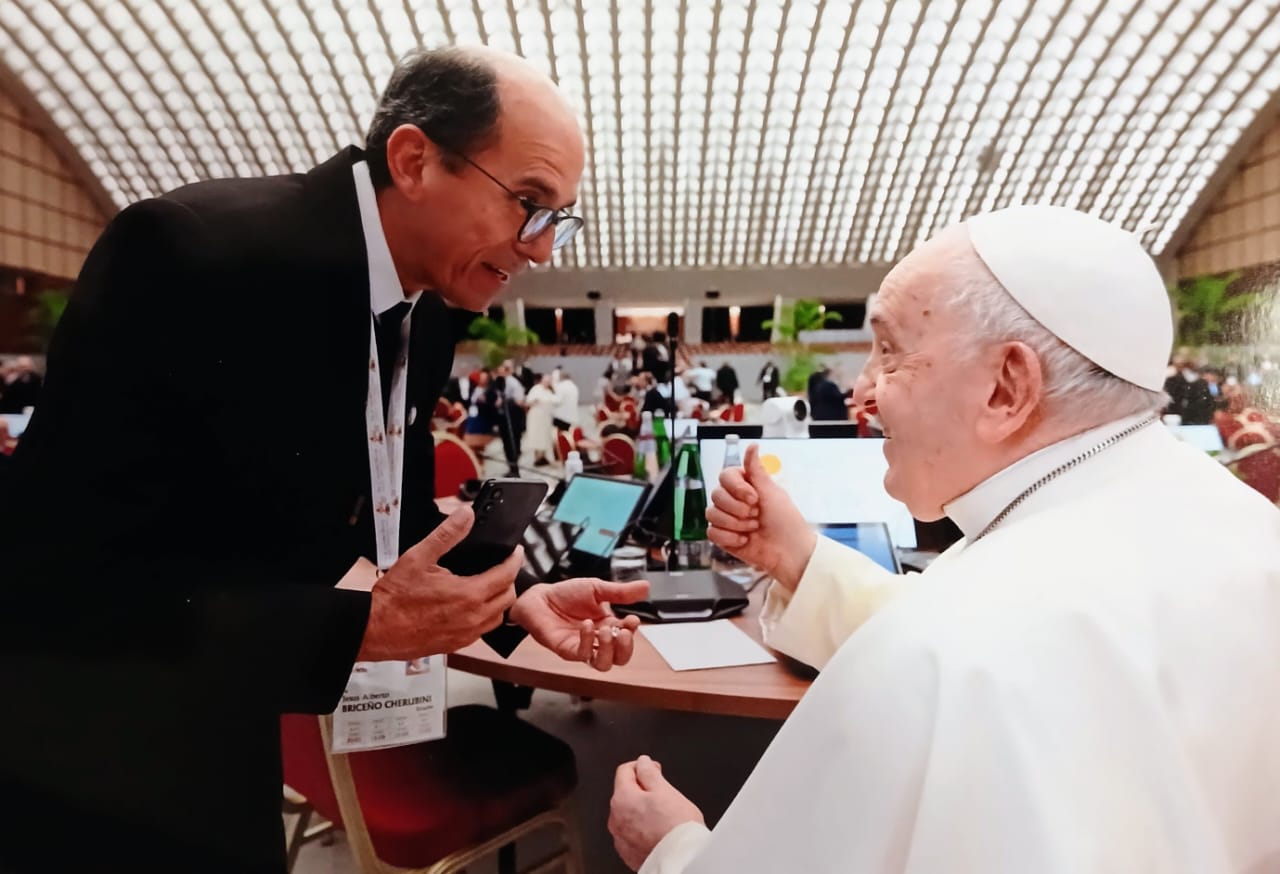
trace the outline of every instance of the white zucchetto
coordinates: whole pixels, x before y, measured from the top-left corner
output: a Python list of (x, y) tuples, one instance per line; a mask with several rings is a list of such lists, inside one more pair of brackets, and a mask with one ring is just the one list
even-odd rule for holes
[(1062, 341), (1105, 370), (1129, 382), (1154, 391), (1162, 390), (1173, 339), (1172, 313), (1167, 291), (1154, 263), (1133, 234), (1090, 215), (1062, 207), (1035, 205), (1011, 207), (971, 217), (965, 223), (977, 254), (1000, 283), (1028, 313)]

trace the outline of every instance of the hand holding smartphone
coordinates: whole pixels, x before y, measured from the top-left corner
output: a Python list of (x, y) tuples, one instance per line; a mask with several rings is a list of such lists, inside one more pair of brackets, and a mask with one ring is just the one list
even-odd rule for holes
[(544, 481), (509, 478), (486, 480), (472, 505), (475, 516), (474, 524), (465, 539), (440, 559), (439, 565), (460, 576), (468, 576), (478, 574), (504, 561), (521, 542), (524, 533), (547, 494), (548, 486)]

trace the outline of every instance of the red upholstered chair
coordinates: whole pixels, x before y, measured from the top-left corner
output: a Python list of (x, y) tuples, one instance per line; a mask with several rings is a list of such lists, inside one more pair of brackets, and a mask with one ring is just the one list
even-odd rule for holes
[(692, 411), (692, 418), (697, 421), (703, 421), (706, 416), (706, 409), (703, 404), (700, 403), (695, 405)]
[(556, 456), (559, 461), (563, 463), (568, 459), (568, 453), (576, 448), (575, 444), (568, 433), (557, 428), (556, 433)]
[(304, 795), (317, 812), (345, 831), (359, 870), (366, 874), (414, 871), (423, 874), (458, 872), (497, 851), (502, 874), (516, 871), (514, 841), (545, 828), (560, 832), (560, 847), (526, 871), (583, 873), (580, 842), (568, 805), (577, 777), (573, 751), (560, 740), (516, 718), (484, 706), (470, 705), (449, 709), (447, 739), (391, 749), (347, 754), (328, 754), (331, 716), (284, 715), (280, 724), (285, 781)]
[(460, 487), (466, 480), (483, 478), (483, 467), (476, 455), (461, 439), (451, 433), (435, 432), (433, 436), (435, 443), (434, 475), (435, 479), (434, 497), (456, 497)]
[(446, 420), (450, 419), (451, 410), (451, 406), (449, 402), (443, 398), (437, 399), (433, 413), (433, 418), (438, 419)]
[(722, 422), (731, 422), (733, 415), (733, 408), (728, 406), (722, 408), (718, 411), (717, 416)]
[(624, 434), (613, 433), (604, 437), (602, 443), (603, 451), (602, 456), (601, 472), (609, 475), (620, 476), (629, 476), (633, 473), (638, 445), (631, 438)]
[(1270, 444), (1280, 442), (1280, 423), (1273, 420), (1257, 408), (1245, 408), (1242, 412), (1232, 415), (1221, 412), (1215, 414), (1215, 422), (1228, 449), (1239, 451), (1249, 446)]
[(624, 398), (610, 390), (606, 389), (604, 393), (603, 404), (605, 410), (611, 412), (615, 412), (619, 410)]
[(641, 419), (641, 414), (638, 406), (633, 399), (627, 398), (622, 401), (620, 405), (620, 412), (625, 413), (626, 417), (625, 427), (629, 432), (638, 434), (640, 429)]
[(1228, 465), (1246, 484), (1260, 492), (1271, 502), (1280, 505), (1280, 443), (1263, 447), (1246, 449), (1241, 455)]
[(735, 403), (732, 408), (732, 421), (738, 423), (743, 422), (745, 415), (745, 405), (742, 403)]
[(1257, 490), (1274, 503), (1280, 503), (1280, 421), (1271, 418), (1262, 411), (1249, 406), (1234, 415), (1221, 411), (1215, 414), (1214, 420), (1227, 448), (1235, 457), (1228, 465), (1244, 482)]
[(463, 436), (467, 417), (467, 410), (465, 406), (458, 402), (454, 402), (449, 409), (444, 430), (460, 438)]

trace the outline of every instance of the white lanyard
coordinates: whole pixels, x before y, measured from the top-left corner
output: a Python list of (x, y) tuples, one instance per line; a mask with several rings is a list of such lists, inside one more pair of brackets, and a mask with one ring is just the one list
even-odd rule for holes
[(389, 415), (384, 415), (375, 318), (371, 315), (368, 391), (366, 405), (366, 418), (378, 568), (381, 572), (389, 569), (399, 558), (399, 535), (401, 511), (408, 362), (411, 309), (401, 323), (400, 353), (396, 359), (391, 383)]

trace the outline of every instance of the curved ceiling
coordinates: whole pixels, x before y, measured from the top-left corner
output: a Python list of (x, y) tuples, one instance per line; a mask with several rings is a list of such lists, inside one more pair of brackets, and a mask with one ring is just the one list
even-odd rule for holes
[(481, 42), (522, 53), (554, 76), (583, 117), (590, 148), (579, 201), (589, 226), (556, 265), (569, 268), (724, 267), (891, 263), (938, 228), (976, 212), (1015, 202), (1051, 202), (1086, 210), (1138, 231), (1153, 254), (1161, 255), (1225, 156), (1280, 87), (1280, 0), (791, 0), (633, 0), (221, 0), (6, 0), (0, 6), (0, 56), (45, 108), (120, 206), (195, 179), (304, 170), (349, 143), (358, 143), (395, 58), (418, 45)]

